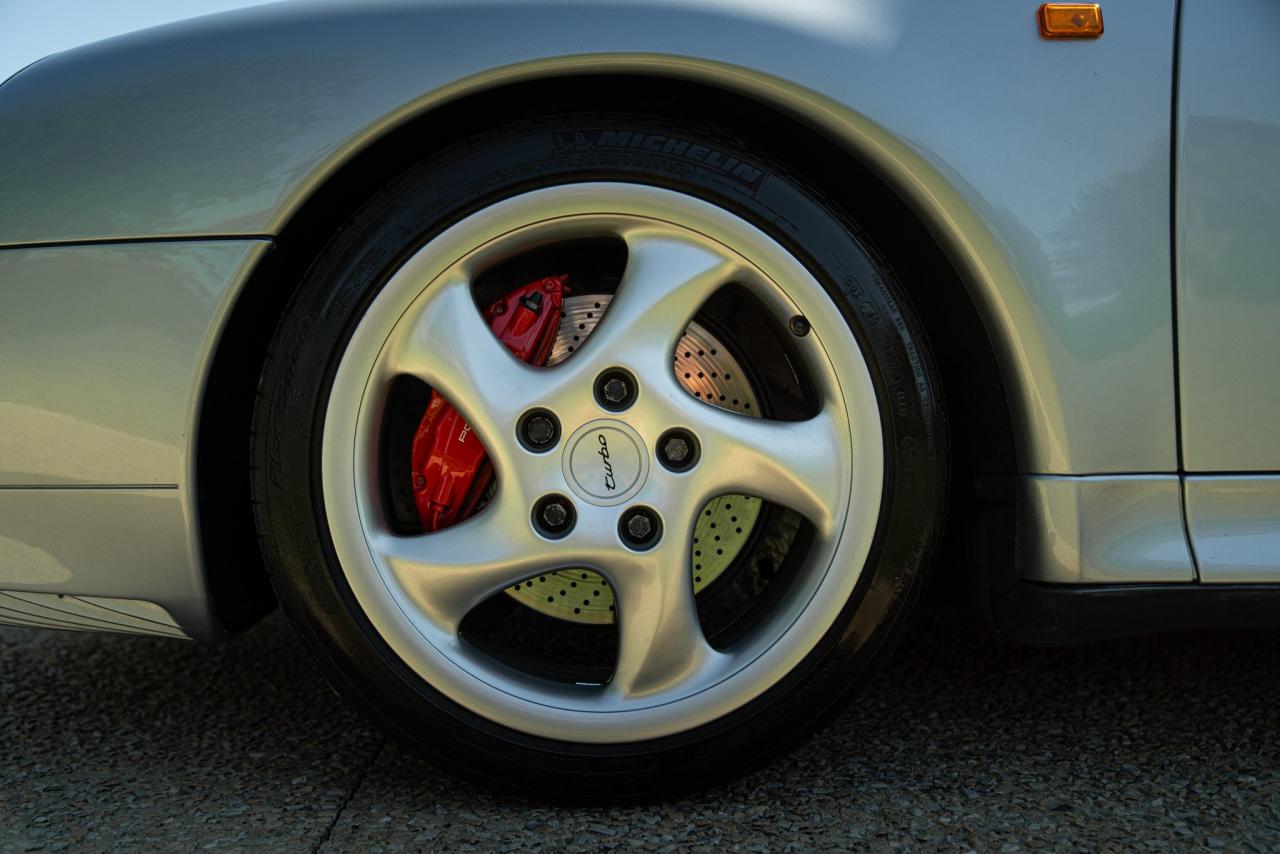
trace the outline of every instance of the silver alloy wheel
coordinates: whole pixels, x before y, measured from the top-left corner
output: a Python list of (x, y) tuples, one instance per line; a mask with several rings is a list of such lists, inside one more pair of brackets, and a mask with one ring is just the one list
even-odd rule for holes
[[(800, 262), (767, 234), (715, 205), (678, 192), (633, 184), (596, 182), (537, 190), (496, 203), (450, 227), (419, 250), (395, 272), (361, 318), (341, 358), (327, 404), (322, 447), (322, 483), (327, 521), (338, 559), (359, 605), (380, 635), (412, 670), (452, 700), (487, 719), (529, 734), (577, 742), (628, 742), (670, 735), (712, 721), (759, 696), (798, 664), (828, 630), (851, 596), (873, 540), (883, 492), (883, 441), (875, 391), (860, 349), (828, 294)], [(603, 320), (574, 356), (553, 367), (535, 368), (517, 360), (491, 335), (471, 296), (471, 283), (484, 269), (526, 250), (574, 238), (619, 237), (629, 249), (624, 276)], [(672, 370), (673, 348), (698, 309), (718, 288), (731, 282), (750, 291), (781, 325), (799, 313), (811, 322), (811, 332), (794, 341), (818, 392), (818, 413), (807, 421), (785, 422), (747, 417), (710, 406), (681, 389)], [(462, 523), (432, 534), (404, 536), (393, 533), (380, 500), (379, 429), (392, 380), (411, 374), (439, 390), (463, 413), (490, 453), (499, 487), (489, 507)], [(525, 578), (570, 566), (590, 568), (605, 576), (617, 596), (619, 653), (614, 675), (605, 686), (551, 683), (501, 664), (459, 637), (460, 621), (478, 604)], [(766, 618), (730, 649), (716, 650), (701, 635), (688, 564), (696, 516), (709, 500), (726, 493), (752, 494), (791, 508), (808, 519), (815, 531), (802, 572)], [(599, 502), (567, 480), (570, 439), (595, 421), (638, 443), (639, 459), (626, 503)], [(530, 454), (515, 438), (518, 417), (535, 406), (553, 411), (565, 427), (560, 444), (550, 453)], [(575, 495), (578, 520), (569, 536), (544, 539), (531, 525), (531, 507), (548, 493)], [(701, 459), (691, 471), (674, 473), (651, 461), (658, 436), (674, 426), (690, 430), (701, 444)], [(617, 532), (620, 515), (633, 505), (654, 508), (662, 518), (663, 538), (647, 552), (628, 549)], [(605, 369), (622, 367), (638, 379), (636, 403), (617, 415), (603, 410), (593, 396), (593, 381)]]

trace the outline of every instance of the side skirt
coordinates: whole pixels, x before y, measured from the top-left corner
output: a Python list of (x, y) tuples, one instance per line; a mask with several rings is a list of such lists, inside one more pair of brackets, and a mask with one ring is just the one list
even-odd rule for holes
[(1016, 583), (1007, 593), (992, 595), (992, 610), (997, 627), (1011, 640), (1040, 645), (1069, 645), (1170, 630), (1280, 627), (1280, 584), (1219, 586), (1199, 584), (1104, 585), (1046, 584), (1023, 580)]

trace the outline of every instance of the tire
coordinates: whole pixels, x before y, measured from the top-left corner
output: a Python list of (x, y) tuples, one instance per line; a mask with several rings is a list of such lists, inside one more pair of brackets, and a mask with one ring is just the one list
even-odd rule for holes
[[(261, 380), (254, 424), (252, 490), (263, 553), (280, 602), (339, 693), (404, 745), (450, 771), (513, 792), (544, 798), (596, 801), (652, 797), (697, 788), (741, 774), (800, 742), (859, 692), (896, 640), (921, 593), (941, 526), (946, 492), (947, 444), (941, 393), (924, 336), (892, 271), (846, 214), (794, 171), (710, 130), (678, 126), (649, 115), (591, 115), (538, 119), (479, 136), (412, 167), (370, 199), (335, 236), (300, 283), (277, 329)], [(856, 564), (800, 570), (779, 596), (801, 584), (843, 585), (840, 601), (785, 606), (826, 609), (821, 633), (796, 650), (786, 671), (724, 689), (725, 704), (681, 718), (677, 711), (614, 737), (606, 726), (581, 739), (562, 735), (551, 710), (546, 725), (522, 724), (520, 709), (484, 705), (444, 679), (427, 678), (436, 652), (423, 645), (422, 663), (378, 614), (365, 586), (366, 571), (344, 561), (348, 525), (337, 511), (327, 455), (353, 396), (338, 391), (361, 334), (399, 282), (397, 274), (454, 231), (539, 192), (591, 191), (596, 185), (664, 191), (659, 197), (708, 217), (731, 217), (775, 241), (814, 279), (827, 303), (822, 313), (809, 313), (815, 335), (788, 339), (777, 346), (807, 346), (820, 334), (825, 353), (846, 352), (863, 361), (873, 400), (858, 416), (880, 426), (871, 439), (852, 429), (850, 442), (875, 441), (882, 459), (869, 462), (849, 451), (850, 465), (877, 472), (882, 482), (841, 487), (875, 496), (859, 532), (846, 522), (839, 535), (813, 534), (834, 555), (846, 554), (846, 538), (865, 537)], [(854, 385), (844, 364), (831, 364), (842, 394)], [(681, 691), (677, 677), (662, 675), (663, 690)], [(716, 690), (758, 666), (753, 658)], [(658, 714), (636, 701), (634, 716)]]

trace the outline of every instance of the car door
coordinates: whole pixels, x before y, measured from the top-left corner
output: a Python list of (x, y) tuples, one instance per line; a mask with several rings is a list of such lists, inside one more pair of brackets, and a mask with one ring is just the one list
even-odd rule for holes
[(1280, 65), (1280, 5), (1272, 0), (1183, 0), (1176, 119), (1175, 226), (1181, 433), (1187, 522), (1203, 582), (1280, 581), (1280, 311)]

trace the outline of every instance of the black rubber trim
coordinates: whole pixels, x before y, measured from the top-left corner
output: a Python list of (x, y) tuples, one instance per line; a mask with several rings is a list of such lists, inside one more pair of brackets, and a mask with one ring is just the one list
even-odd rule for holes
[(1039, 645), (1069, 645), (1172, 630), (1280, 627), (1280, 585), (1151, 584), (1147, 585), (1068, 585), (1019, 581), (1006, 594), (992, 595), (992, 610), (999, 630), (1012, 640)]

